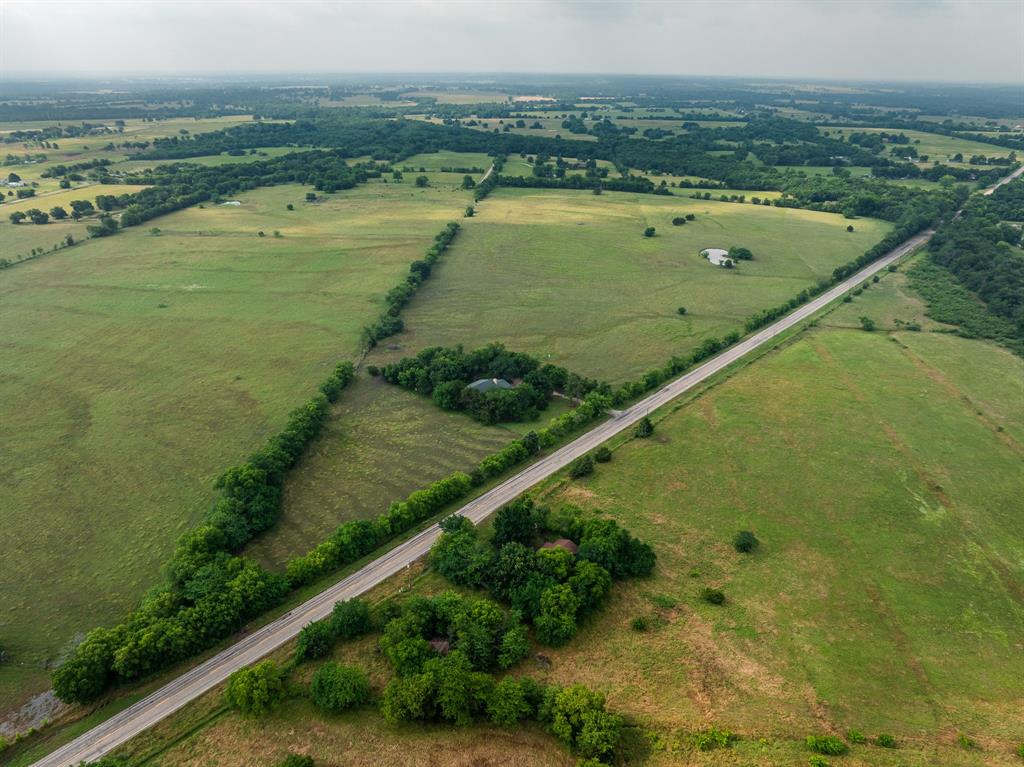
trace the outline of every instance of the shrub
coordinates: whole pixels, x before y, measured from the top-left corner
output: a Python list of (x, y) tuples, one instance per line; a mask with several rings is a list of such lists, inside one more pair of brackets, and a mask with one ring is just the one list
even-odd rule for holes
[(685, 217), (687, 221), (691, 221), (695, 220), (695, 214), (691, 213), (685, 215)]
[(276, 767), (315, 767), (315, 763), (312, 757), (306, 755), (290, 754), (281, 761), (277, 763)]
[(284, 696), (283, 672), (272, 660), (265, 660), (253, 666), (241, 669), (235, 672), (229, 677), (225, 693), (225, 701), (245, 715), (260, 716), (268, 713), (281, 702)]
[(677, 312), (680, 316), (684, 316), (688, 313), (686, 307), (681, 306), (677, 308)]
[(650, 620), (645, 616), (638, 616), (631, 621), (631, 627), (634, 631), (641, 632), (646, 632), (650, 626)]
[(646, 438), (651, 436), (654, 432), (654, 426), (649, 417), (646, 416), (638, 422), (634, 430), (634, 436), (641, 438)]
[(861, 744), (868, 742), (866, 736), (858, 730), (854, 729), (846, 732), (846, 738), (850, 743)]
[(594, 459), (589, 455), (584, 455), (572, 462), (569, 468), (569, 473), (571, 478), (576, 479), (592, 474), (594, 470)]
[(751, 251), (744, 247), (736, 246), (729, 249), (728, 254), (731, 259), (736, 260), (753, 260), (753, 255)]
[(334, 641), (335, 635), (328, 621), (317, 621), (306, 626), (299, 632), (295, 655), (296, 661), (300, 662), (305, 660), (322, 658), (330, 653)]
[(973, 750), (977, 745), (974, 739), (963, 733), (959, 733), (957, 740), (959, 745), (966, 750)]
[(820, 755), (816, 754), (812, 754), (808, 759), (808, 767), (829, 767), (829, 763), (827, 759)]
[(672, 219), (672, 225), (677, 226), (684, 225), (686, 222), (686, 218), (682, 216), (677, 216)]
[(707, 587), (701, 590), (701, 596), (702, 600), (710, 604), (717, 605), (722, 605), (725, 600), (725, 596), (723, 590)]
[(369, 605), (362, 600), (357, 598), (336, 603), (329, 620), (331, 628), (335, 636), (341, 639), (351, 639), (365, 634), (371, 631), (373, 627), (370, 612)]
[(1021, 758), (1024, 759), (1024, 743), (1022, 743), (1017, 747), (1016, 751), (1017, 755)]
[(694, 745), (698, 751), (706, 752), (719, 748), (728, 748), (734, 739), (734, 736), (728, 731), (712, 727), (707, 730), (699, 732), (694, 735)]
[(871, 332), (875, 330), (876, 328), (875, 322), (871, 319), (865, 316), (861, 316), (860, 319), (861, 326), (864, 331)]
[(339, 713), (367, 702), (370, 695), (370, 684), (364, 672), (357, 668), (330, 662), (325, 664), (313, 675), (310, 690), (313, 703), (322, 711), (330, 713)]
[(646, 227), (643, 233), (643, 236), (649, 238), (654, 237), (656, 233), (655, 227)]
[(601, 446), (593, 453), (594, 460), (599, 463), (606, 463), (612, 460), (612, 452), (605, 446)]
[(805, 743), (808, 749), (816, 753), (825, 755), (836, 756), (844, 754), (848, 751), (848, 746), (838, 737), (829, 735), (821, 736), (812, 736), (805, 738)]
[(852, 224), (846, 227), (846, 231), (852, 233), (854, 230), (854, 228)]
[(885, 748), (896, 748), (897, 744), (895, 737), (890, 734), (879, 734), (875, 740), (876, 745)]
[(759, 541), (752, 531), (742, 530), (737, 533), (733, 540), (733, 545), (736, 551), (742, 553), (750, 553), (759, 547)]

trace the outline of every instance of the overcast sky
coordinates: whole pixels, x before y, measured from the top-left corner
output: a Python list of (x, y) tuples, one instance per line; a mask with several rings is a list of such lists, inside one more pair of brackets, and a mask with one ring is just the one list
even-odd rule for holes
[(7, 74), (334, 72), (522, 72), (708, 74), (828, 78), (1024, 82), (1024, 0), (822, 0), (646, 2), (540, 0), (344, 2), (323, 0), (0, 0), (0, 77)]

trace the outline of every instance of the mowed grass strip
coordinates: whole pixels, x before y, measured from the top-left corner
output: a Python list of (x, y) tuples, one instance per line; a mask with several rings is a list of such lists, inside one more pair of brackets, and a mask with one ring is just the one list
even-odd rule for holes
[(447, 221), (458, 217), (470, 195), (449, 186), (428, 188), (378, 183), (342, 192), (314, 204), (304, 203), (306, 188), (288, 185), (240, 194), (241, 205), (189, 209), (152, 221), (163, 233), (153, 237), (145, 226), (21, 265), (0, 274), (0, 322), (6, 330), (0, 349), (0, 451), (5, 457), (0, 493), (0, 518), (14, 546), (0, 573), (6, 608), (0, 616), (0, 634), (13, 661), (43, 671), (80, 632), (119, 617), (155, 582), (177, 536), (197, 521), (213, 497), (212, 479), (279, 430), (288, 412), (311, 393), (333, 364), (358, 352), (359, 330), (381, 311), (383, 294), (401, 279)]
[[(496, 340), (583, 374), (613, 381), (633, 378), (679, 354), (690, 352), (705, 338), (724, 336), (760, 309), (779, 304), (869, 249), (891, 228), (889, 224), (867, 218), (851, 222), (837, 215), (752, 205), (624, 193), (499, 189), (478, 205), (478, 216), (467, 220), (462, 235), (404, 314), (407, 332), (395, 341), (401, 348), (392, 357), (436, 344), (474, 346)], [(737, 246), (750, 247), (756, 258), (730, 271), (713, 265), (698, 254), (703, 248)], [(683, 226), (672, 226), (672, 218), (690, 213), (697, 217)], [(647, 225), (658, 229), (653, 239), (642, 236)], [(676, 313), (679, 306), (687, 308), (686, 317)]]

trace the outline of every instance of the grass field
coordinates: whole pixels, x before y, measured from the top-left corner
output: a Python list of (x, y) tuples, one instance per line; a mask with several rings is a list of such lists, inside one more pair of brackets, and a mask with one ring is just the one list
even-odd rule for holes
[(315, 205), (303, 202), (306, 189), (295, 186), (261, 189), (240, 195), (241, 205), (189, 209), (155, 220), (163, 234), (151, 237), (147, 225), (23, 264), (0, 273), (0, 323), (6, 329), (0, 351), (1, 453), (6, 457), (0, 489), (0, 520), (17, 551), (0, 570), (0, 591), (5, 595), (0, 634), (13, 662), (0, 667), (0, 703), (45, 684), (44, 668), (82, 631), (120, 616), (155, 582), (177, 536), (197, 520), (212, 497), (212, 479), (279, 429), (288, 411), (308, 395), (336, 361), (356, 355), (360, 328), (380, 312), (383, 294), (401, 278), (447, 221), (459, 216), (470, 194), (434, 182), (431, 188), (375, 183), (337, 194)]
[[(53, 166), (67, 165), (108, 158), (113, 164), (107, 168), (111, 171), (123, 169), (119, 164), (129, 156), (142, 150), (116, 147), (112, 149), (104, 148), (111, 143), (118, 145), (126, 141), (151, 141), (156, 138), (180, 135), (183, 130), (192, 135), (220, 130), (230, 127), (252, 123), (251, 116), (230, 116), (214, 118), (175, 118), (147, 123), (140, 119), (126, 119), (123, 133), (116, 133), (60, 139), (56, 140), (57, 149), (20, 144), (3, 144), (0, 154), (24, 158), (45, 154), (46, 161), (0, 167), (4, 176), (13, 171), (27, 183), (36, 183), (40, 192), (59, 189), (59, 178), (43, 178), (42, 173)], [(12, 123), (0, 125), (0, 130), (29, 130), (49, 124)], [(252, 157), (232, 158), (243, 162)], [(92, 124), (104, 124), (104, 121), (96, 121)]]
[(77, 242), (87, 238), (87, 225), (95, 223), (95, 217), (75, 222), (70, 216), (60, 222), (52, 218), (46, 225), (36, 225), (26, 220), (19, 224), (13, 224), (9, 217), (12, 213), (36, 208), (47, 213), (56, 206), (62, 206), (69, 214), (73, 211), (70, 205), (72, 200), (88, 200), (94, 203), (97, 195), (108, 194), (119, 195), (138, 191), (147, 187), (138, 185), (89, 184), (72, 189), (45, 192), (34, 197), (0, 204), (0, 256), (12, 260), (29, 255), (33, 248), (42, 248), (48, 250), (54, 245), (62, 243), (69, 233)]
[[(908, 137), (919, 155), (928, 155), (930, 163), (940, 162), (944, 164), (965, 165), (972, 155), (984, 155), (990, 157), (1007, 157), (1012, 150), (1008, 148), (961, 138), (910, 130), (896, 131), (892, 129), (872, 128), (838, 128), (831, 126), (820, 126), (819, 130), (823, 132), (827, 131), (834, 137), (845, 141), (849, 134), (855, 132), (864, 132), (877, 133), (881, 132), (896, 133), (902, 132)], [(952, 162), (951, 157), (960, 152), (964, 157), (964, 163)], [(895, 145), (886, 145), (883, 155), (889, 156), (890, 147)], [(983, 169), (988, 166), (974, 166)]]
[(307, 550), (324, 539), (342, 522), (358, 518), (373, 518), (385, 512), (391, 502), (405, 498), (411, 492), (456, 470), (469, 471), (483, 458), (520, 435), (512, 430), (478, 424), (469, 417), (443, 412), (428, 399), (363, 375), (346, 391), (324, 433), (300, 468), (291, 474), (286, 485), (282, 517), (276, 528), (249, 546), (245, 552), (279, 571), (290, 557)]
[[(853, 234), (845, 232), (847, 221), (838, 216), (798, 210), (632, 194), (499, 189), (479, 205), (479, 216), (467, 221), (464, 233), (405, 313), (407, 332), (395, 340), (402, 347), (392, 355), (406, 354), (434, 344), (479, 344), (497, 340), (585, 374), (615, 380), (630, 378), (693, 348), (705, 337), (724, 335), (759, 309), (779, 303), (864, 252), (886, 233), (888, 223), (860, 219)], [(730, 271), (715, 267), (699, 256), (701, 248), (743, 245), (753, 250), (756, 259)], [(672, 217), (692, 211), (697, 220), (673, 228)], [(657, 227), (657, 237), (645, 239), (641, 233), (649, 224)], [(679, 305), (689, 309), (686, 318), (676, 314)]]
[[(845, 328), (841, 313), (859, 310), (856, 302), (695, 398), (660, 415), (653, 438), (617, 443), (613, 461), (582, 482), (555, 478), (538, 492), (548, 504), (570, 503), (606, 512), (654, 545), (660, 561), (653, 578), (616, 585), (608, 603), (565, 649), (542, 649), (549, 663), (525, 662), (515, 670), (555, 684), (582, 682), (605, 692), (610, 706), (647, 734), (633, 738), (633, 764), (805, 766), (809, 755), (801, 742), (807, 734), (893, 733), (898, 749), (858, 744), (834, 764), (887, 767), (1014, 765), (1022, 727), (1024, 599), (1020, 589), (1024, 526), (1014, 507), (1024, 488), (1019, 466), (1024, 450), (1024, 362), (992, 345), (936, 333), (869, 333)], [(122, 750), (151, 764), (271, 764), (290, 749), (334, 764), (344, 751), (344, 764), (413, 763), (426, 752), (440, 764), (573, 764), (567, 754), (533, 729), (503, 732), (487, 727), (387, 727), (373, 711), (324, 718), (299, 698), (257, 723), (224, 711), (214, 693)], [(899, 317), (918, 309), (898, 275), (889, 275), (857, 300), (876, 299), (875, 311)], [(388, 675), (371, 637), (335, 649), (334, 659), (366, 668), (378, 690)], [(418, 578), (415, 571), (382, 585), (374, 598), (401, 592), (435, 593), (445, 585), (436, 574)], [(690, 736), (713, 725), (739, 736), (730, 749), (697, 752)], [(750, 556), (735, 553), (729, 542), (738, 529), (755, 530), (762, 547)], [(707, 606), (697, 595), (705, 585), (724, 589), (728, 599), (723, 607)], [(638, 634), (629, 624), (639, 615), (650, 618), (650, 630)], [(968, 750), (957, 743), (961, 733), (977, 744)], [(296, 679), (307, 682), (311, 668), (303, 668)]]

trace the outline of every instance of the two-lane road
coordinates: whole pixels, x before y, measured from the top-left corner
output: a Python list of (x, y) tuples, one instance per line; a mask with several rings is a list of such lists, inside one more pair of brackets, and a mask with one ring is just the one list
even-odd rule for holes
[[(435, 524), (334, 585), (201, 664), (37, 762), (35, 767), (64, 767), (98, 759), (224, 681), (233, 672), (257, 661), (296, 636), (303, 626), (328, 616), (336, 602), (359, 596), (426, 555), (441, 531)], [(477, 524), (505, 504), (575, 460), (630, 427), (650, 412), (686, 393), (736, 361), (769, 343), (928, 240), (934, 232), (928, 231), (914, 237), (817, 298), (670, 383), (623, 412), (595, 427), (569, 444), (534, 463), (490, 491), (463, 506), (458, 512)], [(1023, 166), (1010, 177), (1024, 172)]]

